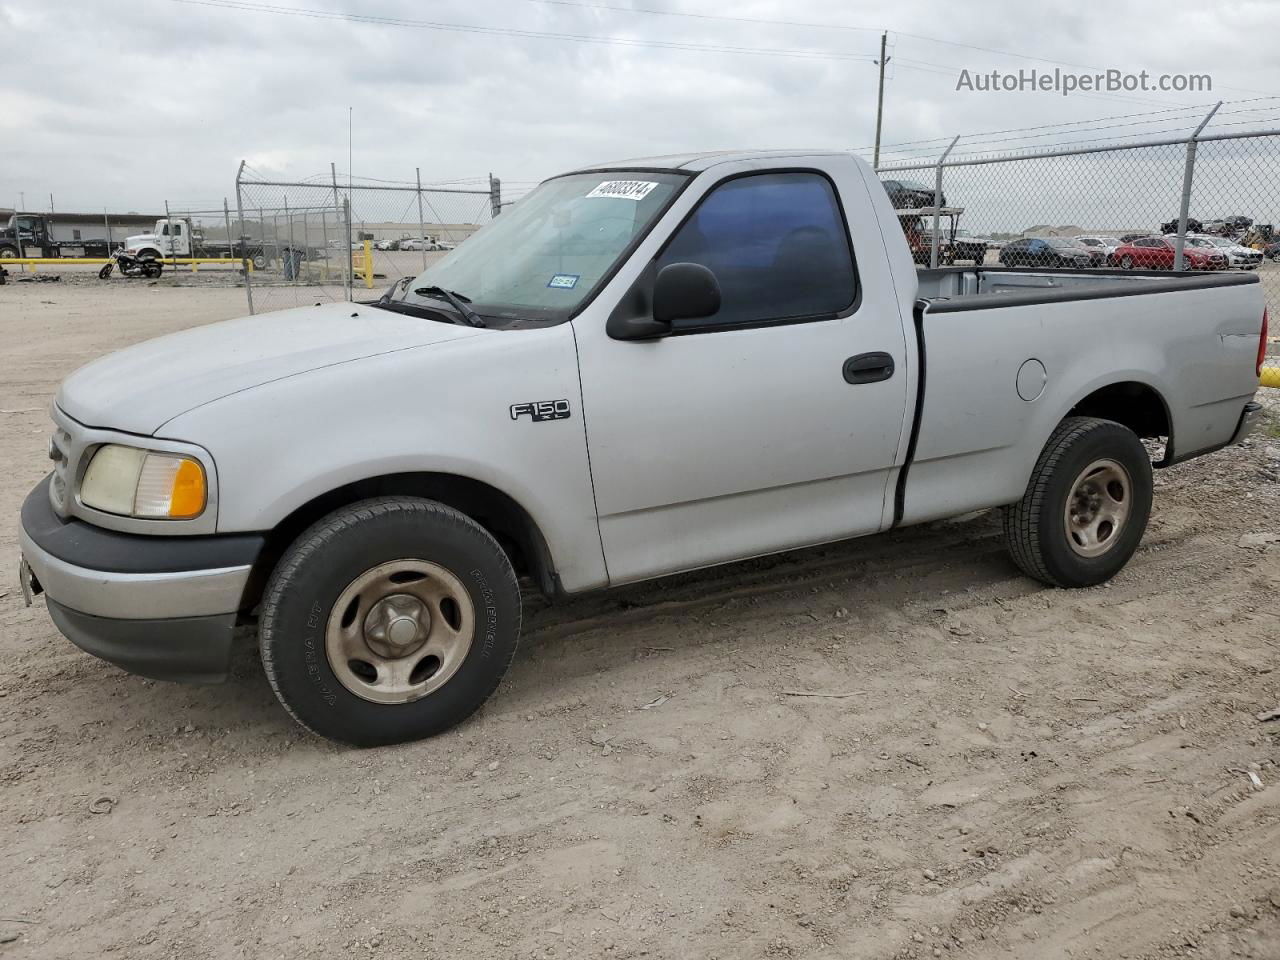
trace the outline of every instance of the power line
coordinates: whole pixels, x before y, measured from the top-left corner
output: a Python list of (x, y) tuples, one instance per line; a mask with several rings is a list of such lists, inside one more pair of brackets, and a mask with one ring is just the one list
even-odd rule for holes
[(245, 0), (168, 0), (176, 3), (237, 11), (364, 24), (403, 27), (451, 32), (634, 47), (705, 52), (787, 57), (797, 59), (872, 62), (874, 57), (866, 55), (842, 54), (828, 51), (764, 48), (597, 36), (433, 21), (282, 6)]
[[(987, 47), (969, 43), (896, 30), (882, 26), (861, 26), (837, 23), (826, 23), (703, 13), (687, 11), (674, 11), (640, 7), (629, 7), (589, 0), (526, 0), (529, 2), (559, 6), (606, 10), (629, 14), (650, 15), (773, 26), (785, 26), (811, 29), (877, 33), (885, 31), (914, 40), (974, 50), (997, 55), (1100, 73), (1105, 72), (1102, 68), (1030, 54)], [(1223, 89), (1262, 94), (1268, 92), (1235, 87), (1221, 87)]]

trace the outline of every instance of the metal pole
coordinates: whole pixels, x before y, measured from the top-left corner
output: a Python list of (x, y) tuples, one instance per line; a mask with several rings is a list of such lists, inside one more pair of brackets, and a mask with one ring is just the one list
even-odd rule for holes
[(107, 256), (110, 257), (113, 242), (111, 226), (108, 211), (104, 208), (104, 223), (107, 235), (107, 242), (106, 246)]
[(234, 242), (232, 237), (230, 217), (229, 216), (229, 206), (226, 198), (224, 196), (224, 222), (225, 236), (227, 244), (228, 255), (229, 259), (234, 257)]
[(351, 204), (351, 200), (348, 195), (343, 201), (346, 225), (347, 253), (346, 261), (347, 267), (347, 301), (353, 300), (354, 275), (354, 264), (352, 254), (354, 250), (352, 237), (353, 231)]
[(336, 165), (331, 161), (331, 171), (335, 208), (335, 215), (339, 220), (339, 228), (343, 222), (346, 226), (345, 237), (342, 241), (343, 245), (343, 257), (345, 261), (344, 280), (346, 298), (349, 303), (352, 299), (353, 268), (351, 238), (350, 207), (349, 195), (345, 202), (340, 202), (336, 173)]
[(326, 286), (328, 282), (328, 265), (332, 249), (329, 244), (327, 225), (327, 214), (323, 207), (320, 209), (321, 215), (322, 239), (324, 246), (324, 264), (322, 270), (323, 275), (322, 280)]
[(297, 262), (295, 258), (295, 242), (292, 216), (289, 209), (286, 193), (283, 198), (284, 215), (287, 223), (288, 239), (288, 249), (286, 255), (288, 259), (288, 269), (292, 276), (293, 282), (296, 286), (298, 280), (297, 273)]
[(176, 271), (176, 246), (174, 242), (174, 225), (170, 213), (169, 203), (165, 199), (166, 226), (168, 233), (170, 252), (170, 265), (172, 270)]
[(943, 170), (945, 161), (959, 139), (957, 135), (938, 160), (936, 167), (935, 184), (935, 191), (933, 201), (933, 216), (932, 221), (930, 263), (931, 268), (936, 269), (938, 265), (938, 238), (940, 226), (939, 200), (942, 195), (942, 188)]
[[(238, 241), (241, 248), (241, 255), (242, 271), (244, 278), (249, 312), (252, 316), (254, 308), (249, 266), (242, 194), (242, 175), (245, 165), (243, 159), (236, 176), (236, 190), (240, 237)], [(236, 240), (233, 241), (230, 250), (234, 254)]]
[(306, 264), (307, 278), (307, 283), (313, 282), (309, 241), (309, 235), (308, 210), (304, 206), (303, 213), (303, 235), (302, 264)]
[(415, 168), (417, 187), (417, 198), (418, 214), (420, 233), (420, 238), (422, 246), (422, 259), (423, 269), (425, 270), (427, 266), (426, 249), (426, 238), (423, 211), (422, 187), (421, 183), (420, 168)]
[(1184, 266), (1184, 250), (1190, 199), (1198, 141), (1198, 137), (1223, 103), (1219, 101), (1202, 120), (1187, 142), (1182, 191), (1177, 234), (1175, 240), (1174, 272), (1182, 271)]
[(501, 212), (501, 181), (490, 173), (489, 176), (490, 194), (491, 214), (495, 219)]
[(888, 61), (886, 54), (887, 32), (882, 33), (880, 44), (880, 56), (877, 62), (879, 67), (879, 79), (873, 159), (873, 168), (879, 168), (885, 73), (885, 67)]

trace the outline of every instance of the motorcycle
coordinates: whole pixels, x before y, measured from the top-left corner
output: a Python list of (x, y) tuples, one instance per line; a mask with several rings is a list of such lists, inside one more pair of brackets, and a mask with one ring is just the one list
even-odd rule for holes
[(117, 249), (110, 254), (111, 262), (104, 265), (98, 273), (99, 279), (105, 280), (109, 278), (114, 268), (118, 266), (121, 274), (127, 277), (136, 277), (157, 278), (162, 274), (163, 263), (153, 257), (137, 257), (127, 253), (121, 249)]

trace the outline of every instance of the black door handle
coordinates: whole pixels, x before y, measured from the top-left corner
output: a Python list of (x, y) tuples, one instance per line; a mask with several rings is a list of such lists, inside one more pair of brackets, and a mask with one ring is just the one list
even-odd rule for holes
[(863, 384), (883, 381), (892, 377), (895, 367), (893, 358), (890, 354), (882, 352), (871, 352), (848, 358), (843, 365), (843, 377), (848, 384)]

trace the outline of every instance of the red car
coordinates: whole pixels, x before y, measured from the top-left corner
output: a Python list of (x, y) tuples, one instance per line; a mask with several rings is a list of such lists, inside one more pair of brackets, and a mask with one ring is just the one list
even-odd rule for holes
[[(1174, 239), (1161, 236), (1139, 238), (1121, 245), (1111, 254), (1109, 261), (1112, 265), (1127, 269), (1173, 270), (1175, 258)], [(1225, 254), (1207, 249), (1185, 246), (1183, 253), (1185, 268), (1193, 270), (1212, 270), (1227, 269), (1229, 264)]]

